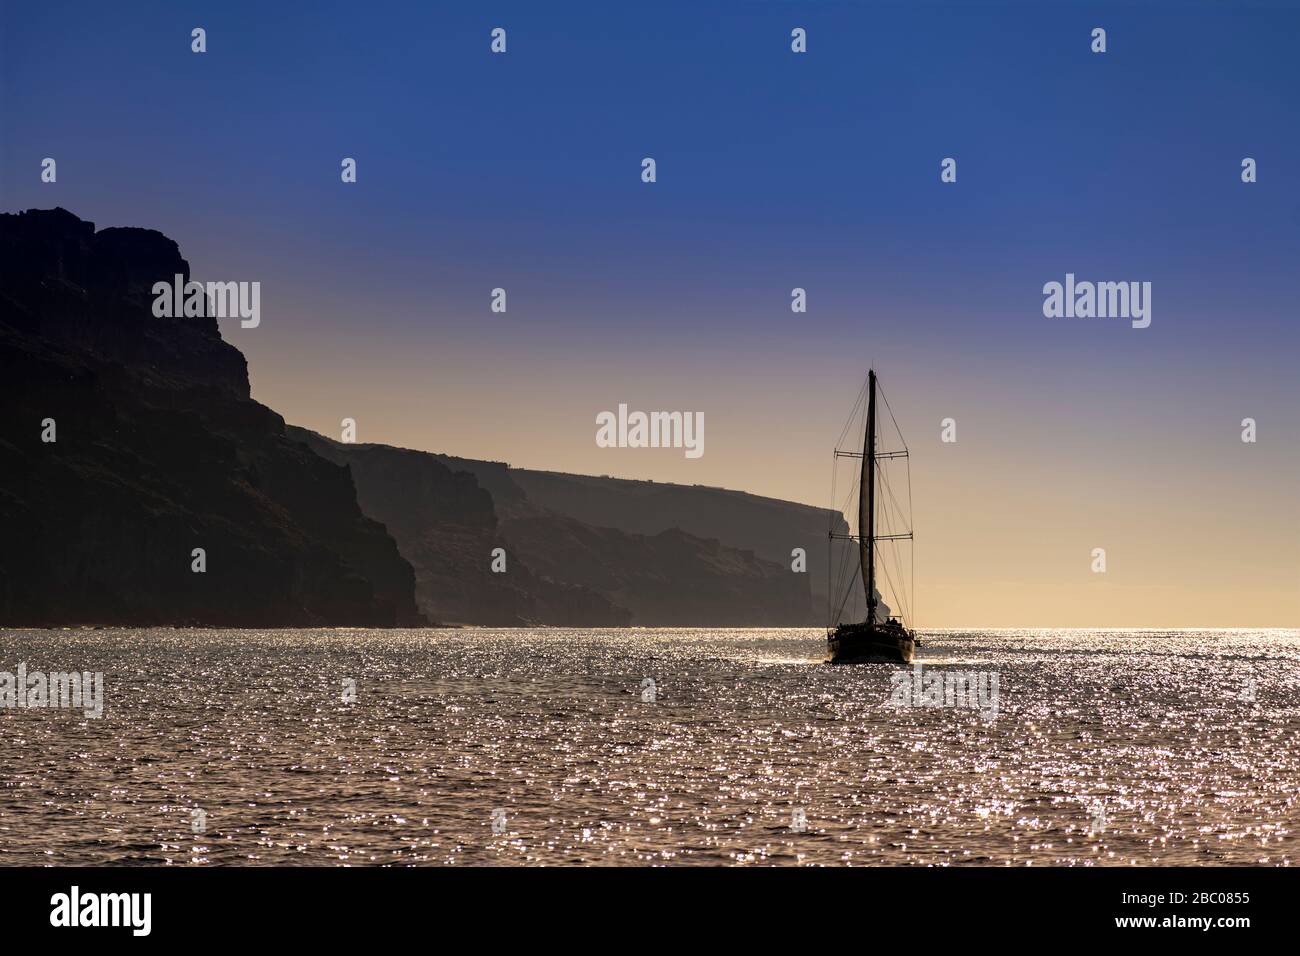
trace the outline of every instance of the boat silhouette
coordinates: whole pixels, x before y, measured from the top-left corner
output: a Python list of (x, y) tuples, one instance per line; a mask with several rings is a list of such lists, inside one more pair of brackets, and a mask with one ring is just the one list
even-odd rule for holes
[[(866, 420), (862, 452), (835, 450), (836, 458), (861, 458), (861, 468), (856, 482), (858, 522), (857, 535), (837, 533), (833, 524), (830, 532), (832, 560), (835, 540), (855, 541), (861, 580), (866, 600), (866, 617), (862, 622), (840, 622), (828, 627), (827, 637), (831, 664), (873, 661), (912, 662), (917, 644), (915, 632), (907, 627), (901, 616), (892, 615), (877, 588), (877, 560), (880, 542), (913, 541), (908, 514), (908, 531), (880, 534), (877, 525), (877, 513), (884, 498), (877, 495), (877, 485), (883, 478), (880, 466), (881, 461), (909, 458), (905, 444), (900, 450), (882, 452), (877, 449), (877, 382), (874, 370), (869, 370), (866, 386)], [(847, 587), (836, 587), (830, 592), (832, 601), (836, 593), (843, 594), (838, 611), (830, 618), (833, 623), (843, 612), (859, 575), (849, 575)], [(851, 424), (863, 402), (860, 395)], [(910, 513), (910, 477), (907, 498)], [(896, 593), (901, 590), (902, 581), (896, 583)]]

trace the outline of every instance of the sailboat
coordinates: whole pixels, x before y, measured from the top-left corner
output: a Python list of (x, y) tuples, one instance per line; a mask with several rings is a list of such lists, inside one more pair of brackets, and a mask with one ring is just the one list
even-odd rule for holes
[[(880, 542), (912, 541), (912, 531), (882, 534), (877, 527), (877, 511), (885, 511), (877, 494), (881, 462), (908, 457), (907, 449), (881, 452), (877, 447), (877, 382), (874, 369), (868, 371), (866, 389), (866, 422), (862, 452), (835, 450), (836, 458), (861, 458), (861, 467), (856, 489), (858, 493), (858, 535), (836, 533), (833, 500), (830, 539), (839, 539), (857, 542), (857, 557), (866, 600), (866, 618), (863, 622), (834, 623), (847, 604), (852, 589), (856, 587), (857, 574), (853, 574), (847, 588), (836, 588), (843, 596), (827, 636), (831, 663), (870, 661), (912, 662), (917, 644), (915, 632), (907, 627), (901, 617), (891, 614), (877, 589), (877, 563)], [(862, 404), (861, 396), (850, 425)], [(910, 479), (907, 499), (910, 512)], [(896, 504), (891, 491), (888, 502)], [(902, 588), (900, 580), (894, 587)]]

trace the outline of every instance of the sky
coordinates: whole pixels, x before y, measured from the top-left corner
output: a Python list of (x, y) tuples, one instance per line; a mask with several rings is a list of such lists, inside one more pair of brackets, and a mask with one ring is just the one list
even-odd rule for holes
[[(338, 438), (343, 417), (357, 420), (357, 438), (538, 468), (726, 487), (829, 506), (832, 447), (869, 366), (875, 366), (913, 456), (917, 623), (923, 626), (1300, 626), (1300, 339), (1294, 283), (1300, 256), (1300, 4), (903, 3), (505, 4), (3, 3), (0, 23), (0, 209), (64, 207), (98, 224), (154, 227), (177, 241), (196, 279), (260, 281), (263, 321), (253, 330), (225, 321), (222, 333), (248, 357), (254, 396), (292, 421)], [(596, 414), (619, 407), (703, 413), (705, 450), (598, 448)], [(1043, 316), (1043, 285), (1078, 280), (1151, 282), (1151, 323)], [(57, 159), (57, 183), (40, 182), (42, 158)], [(341, 182), (342, 158), (357, 159), (357, 183)], [(191, 52), (192, 28), (207, 30), (207, 53)], [(807, 290), (807, 313), (791, 312), (792, 288)], [(1242, 158), (1256, 159), (1258, 182), (1241, 182)], [(491, 312), (491, 289), (507, 290), (507, 312)], [(957, 182), (940, 182), (940, 162), (956, 159)], [(793, 28), (807, 30), (807, 53), (791, 52)], [(1106, 29), (1106, 53), (1091, 52), (1093, 28)], [(506, 53), (490, 52), (495, 27), (506, 29)], [(1240, 440), (1245, 417), (1257, 420), (1257, 442)], [(942, 419), (956, 420), (956, 442), (941, 442)], [(642, 182), (643, 158), (655, 158), (657, 182)], [(1106, 573), (1093, 572), (1093, 549), (1106, 549)]]

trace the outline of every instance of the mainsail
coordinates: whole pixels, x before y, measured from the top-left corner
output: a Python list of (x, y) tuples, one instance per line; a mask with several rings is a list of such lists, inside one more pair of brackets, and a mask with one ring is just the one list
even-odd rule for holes
[(859, 539), (861, 563), (861, 572), (867, 604), (867, 622), (874, 621), (877, 601), (877, 595), (874, 579), (874, 535), (875, 407), (875, 372), (871, 369), (868, 382), (868, 400), (859, 492)]

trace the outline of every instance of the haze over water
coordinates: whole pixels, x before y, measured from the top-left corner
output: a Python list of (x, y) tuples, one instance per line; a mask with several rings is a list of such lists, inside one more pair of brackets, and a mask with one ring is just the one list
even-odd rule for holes
[[(998, 674), (998, 712), (991, 722), (975, 710), (888, 706), (894, 665), (828, 666), (819, 630), (219, 630), (0, 631), (0, 670), (103, 670), (107, 690), (102, 720), (67, 710), (0, 709), (0, 864), (926, 864), (1294, 864), (1300, 818), (1300, 631), (922, 631), (921, 667)], [(193, 809), (206, 812), (206, 833), (192, 833)], [(807, 832), (790, 829), (795, 809), (804, 810)], [(505, 833), (493, 834), (495, 809), (506, 811)], [(643, 702), (641, 684), (653, 678), (657, 699)], [(341, 699), (348, 679), (356, 680), (356, 702)]]

